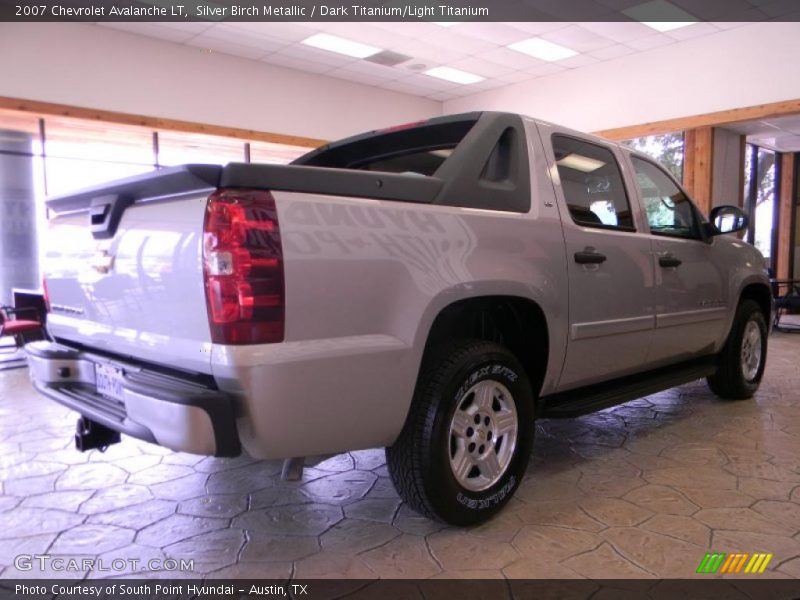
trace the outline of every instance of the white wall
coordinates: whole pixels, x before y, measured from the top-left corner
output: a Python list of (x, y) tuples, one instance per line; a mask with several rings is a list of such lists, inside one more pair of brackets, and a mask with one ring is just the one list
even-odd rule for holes
[(705, 37), (509, 86), (503, 88), (445, 102), (444, 113), (455, 113), (473, 110), (505, 110), (519, 112), (585, 131), (593, 131), (785, 100), (800, 98), (800, 70), (796, 61), (800, 53), (800, 23), (775, 23), (751, 24)]
[(442, 114), (440, 102), (332, 78), (285, 69), (264, 63), (143, 37), (89, 24), (0, 23), (0, 95), (100, 109), (326, 139), (333, 139), (363, 131)]

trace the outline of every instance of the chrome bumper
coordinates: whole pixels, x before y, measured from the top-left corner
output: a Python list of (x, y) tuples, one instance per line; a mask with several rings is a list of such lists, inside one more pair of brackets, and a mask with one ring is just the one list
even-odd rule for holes
[[(40, 393), (118, 432), (178, 451), (214, 456), (237, 456), (241, 451), (236, 429), (233, 402), (225, 393), (189, 379), (153, 371), (144, 366), (83, 351), (53, 342), (40, 341), (25, 345), (31, 381)], [(123, 370), (122, 401), (99, 394), (96, 389), (95, 368), (98, 364), (109, 365)]]

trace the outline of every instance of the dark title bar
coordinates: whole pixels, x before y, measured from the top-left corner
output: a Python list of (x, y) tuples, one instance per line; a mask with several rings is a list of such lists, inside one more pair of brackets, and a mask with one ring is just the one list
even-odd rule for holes
[(128, 22), (155, 21), (187, 22), (280, 21), (395, 21), (399, 22), (438, 21), (595, 21), (683, 22), (704, 21), (800, 21), (800, 3), (796, 0), (279, 0), (132, 0), (124, 1), (90, 0), (0, 0), (0, 22), (92, 22), (105, 21)]
[(80, 580), (0, 580), (0, 600), (41, 600), (53, 598), (60, 600), (243, 600), (248, 599), (269, 600), (286, 598), (308, 600), (322, 600), (345, 597), (349, 600), (402, 598), (419, 599), (479, 598), (489, 600), (555, 599), (566, 600), (596, 598), (656, 599), (660, 600), (676, 598), (715, 600), (734, 598), (753, 600), (796, 600), (800, 595), (800, 583), (796, 580), (750, 577), (733, 579), (699, 578), (675, 580), (642, 579), (620, 580), (383, 580), (240, 580), (230, 579), (162, 580), (158, 579)]

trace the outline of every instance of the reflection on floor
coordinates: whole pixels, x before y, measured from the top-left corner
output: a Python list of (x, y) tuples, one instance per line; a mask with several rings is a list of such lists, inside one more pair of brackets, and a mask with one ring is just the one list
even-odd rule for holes
[[(770, 357), (764, 384), (754, 401), (726, 402), (713, 397), (701, 381), (572, 421), (540, 421), (529, 475), (506, 511), (487, 525), (467, 530), (451, 529), (417, 516), (401, 504), (387, 476), (382, 450), (351, 452), (307, 469), (302, 483), (281, 482), (279, 463), (248, 459), (215, 459), (175, 453), (128, 439), (102, 453), (81, 454), (72, 449), (75, 414), (33, 393), (25, 369), (0, 371), (0, 576), (23, 576), (13, 565), (15, 555), (44, 553), (103, 557), (107, 566), (113, 559), (174, 557), (194, 561), (194, 573), (214, 577), (475, 577), (692, 577), (706, 552), (769, 552), (775, 555), (763, 577), (800, 577), (800, 335), (775, 333), (771, 338)], [(88, 577), (107, 577), (119, 573), (95, 571)], [(25, 576), (57, 575), (36, 569)]]

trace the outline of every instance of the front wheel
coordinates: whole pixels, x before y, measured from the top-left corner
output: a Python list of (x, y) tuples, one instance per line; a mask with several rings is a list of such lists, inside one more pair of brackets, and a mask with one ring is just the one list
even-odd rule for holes
[(768, 331), (764, 315), (759, 305), (751, 300), (743, 300), (737, 309), (728, 339), (719, 356), (718, 370), (707, 378), (710, 389), (720, 397), (728, 399), (746, 399), (751, 397), (758, 388), (763, 376), (767, 354), (767, 337)]
[(406, 424), (396, 442), (386, 450), (388, 469), (402, 499), (421, 514), (454, 525), (467, 525), (485, 521), (499, 511), (509, 500), (525, 473), (532, 447), (534, 431), (534, 403), (530, 383), (518, 360), (505, 348), (492, 342), (469, 340), (447, 344), (433, 350), (424, 362)]

